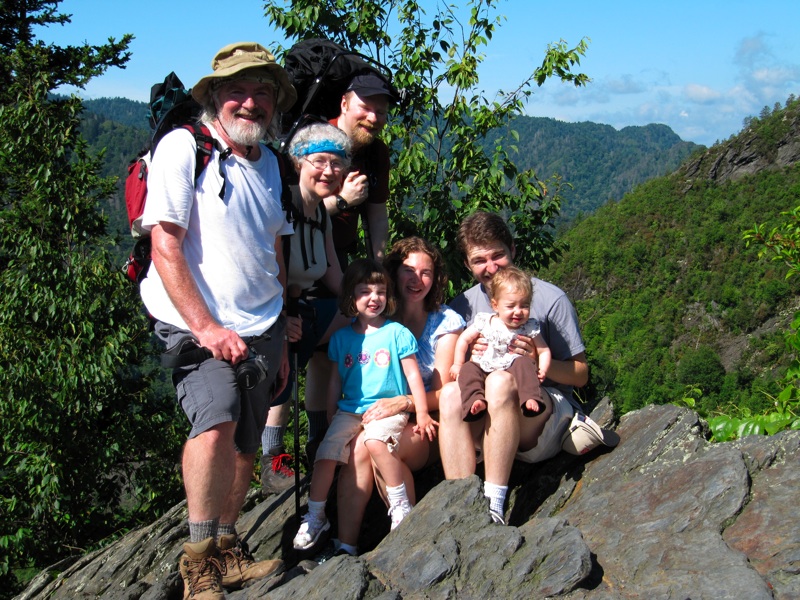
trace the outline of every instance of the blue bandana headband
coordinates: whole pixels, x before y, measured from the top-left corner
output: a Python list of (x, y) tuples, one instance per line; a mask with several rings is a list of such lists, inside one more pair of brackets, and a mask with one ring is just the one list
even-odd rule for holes
[(305, 144), (300, 144), (292, 151), (293, 155), (299, 157), (317, 153), (330, 153), (346, 159), (347, 154), (343, 146), (331, 140), (319, 140), (321, 141), (309, 142)]

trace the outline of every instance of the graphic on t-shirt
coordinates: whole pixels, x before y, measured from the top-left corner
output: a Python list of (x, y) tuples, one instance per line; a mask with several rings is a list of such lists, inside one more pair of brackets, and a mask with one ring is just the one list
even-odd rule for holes
[(374, 359), (376, 365), (380, 367), (386, 367), (390, 365), (391, 359), (391, 355), (389, 349), (380, 349), (375, 352)]
[(370, 361), (370, 356), (368, 352), (364, 351), (362, 351), (358, 356), (358, 360), (359, 364), (363, 365), (367, 365)]
[(354, 362), (352, 354), (348, 353), (347, 353), (344, 358), (344, 364), (345, 368), (350, 368), (353, 366)]

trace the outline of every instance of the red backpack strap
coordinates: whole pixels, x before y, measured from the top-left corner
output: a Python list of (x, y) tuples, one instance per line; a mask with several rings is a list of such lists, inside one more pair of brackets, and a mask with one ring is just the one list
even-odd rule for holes
[(205, 125), (198, 125), (196, 122), (185, 126), (191, 130), (195, 138), (197, 144), (196, 159), (195, 180), (196, 182), (202, 172), (207, 166), (210, 161), (213, 149), (217, 147), (217, 143), (211, 134), (210, 129)]

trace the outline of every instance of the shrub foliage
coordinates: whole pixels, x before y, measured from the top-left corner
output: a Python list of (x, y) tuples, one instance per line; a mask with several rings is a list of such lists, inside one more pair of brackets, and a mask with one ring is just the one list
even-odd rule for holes
[(114, 180), (100, 177), (102, 156), (91, 156), (78, 132), (81, 102), (77, 97), (56, 99), (50, 93), (64, 83), (81, 87), (91, 78), (127, 62), (130, 36), (101, 46), (57, 47), (35, 41), (31, 32), (36, 25), (63, 25), (69, 19), (56, 13), (56, 2), (5, 1), (3, 5), (0, 52), (0, 230), (0, 416), (3, 425), (0, 437), (0, 573), (8, 579), (9, 568), (39, 566), (79, 551), (153, 514), (153, 498), (172, 503), (180, 486), (175, 482), (176, 437), (173, 431), (174, 407), (149, 394), (149, 376), (140, 367), (150, 351), (148, 330), (136, 289), (127, 285), (103, 249), (106, 224), (97, 207), (114, 189)]

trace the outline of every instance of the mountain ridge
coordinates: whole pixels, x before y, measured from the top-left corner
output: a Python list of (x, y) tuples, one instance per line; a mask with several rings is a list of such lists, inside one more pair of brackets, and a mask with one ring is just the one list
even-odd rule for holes
[(766, 223), (768, 230), (782, 221), (781, 213), (800, 204), (800, 104), (795, 101), (766, 118), (752, 121), (740, 134), (691, 158), (670, 175), (643, 183), (618, 202), (610, 202), (575, 224), (561, 239), (569, 248), (557, 263), (539, 275), (563, 287), (575, 304), (582, 324), (595, 389), (590, 394), (610, 395), (622, 413), (652, 403), (667, 403), (684, 397), (687, 388), (700, 384), (702, 408), (710, 413), (732, 406), (758, 414), (769, 408), (780, 389), (775, 379), (792, 358), (784, 348), (783, 334), (800, 306), (800, 282), (786, 278), (786, 269), (778, 263), (759, 259), (756, 248), (747, 248), (742, 234), (757, 223)]
[[(591, 213), (610, 199), (618, 199), (640, 183), (675, 170), (690, 154), (704, 147), (682, 140), (666, 125), (629, 126), (619, 130), (609, 125), (588, 122), (569, 123), (545, 117), (520, 116), (495, 134), (508, 137), (509, 129), (516, 129), (520, 136), (514, 159), (520, 169), (533, 168), (539, 178), (548, 179), (556, 173), (567, 186), (561, 186), (562, 208), (559, 222), (563, 224), (584, 213)], [(134, 157), (148, 136), (147, 103), (121, 98), (102, 98), (83, 101), (88, 120), (97, 123), (84, 134), (95, 152), (103, 148), (116, 159), (109, 162), (105, 174), (124, 177), (124, 164), (116, 156)], [(117, 141), (99, 135), (111, 128), (117, 133)], [(489, 150), (493, 147), (495, 135), (489, 135), (486, 144)], [(116, 223), (122, 223), (122, 219), (111, 219)]]

